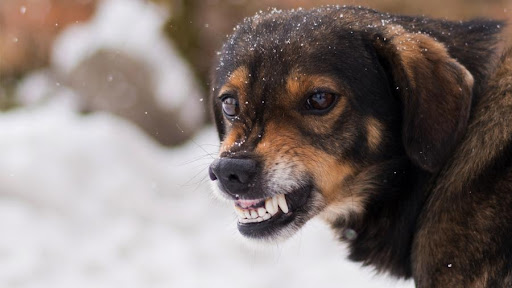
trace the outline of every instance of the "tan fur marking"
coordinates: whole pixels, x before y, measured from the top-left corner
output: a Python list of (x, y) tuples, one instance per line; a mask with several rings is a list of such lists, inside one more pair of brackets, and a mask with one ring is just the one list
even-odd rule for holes
[(219, 155), (220, 155), (225, 152), (229, 152), (230, 149), (235, 145), (236, 141), (240, 140), (243, 136), (243, 129), (235, 127), (233, 127), (227, 135), (225, 139), (222, 141), (221, 146), (219, 150)]
[(303, 152), (310, 152), (305, 155), (305, 165), (307, 169), (312, 175), (321, 192), (325, 199), (327, 205), (343, 201), (350, 195), (349, 191), (343, 191), (342, 186), (346, 177), (353, 174), (353, 168), (347, 163), (341, 163), (331, 155), (311, 148)]
[[(255, 150), (257, 154), (262, 156), (265, 161), (265, 165), (268, 166), (272, 161), (281, 157), (285, 157), (289, 159), (289, 161), (300, 160), (298, 156), (292, 156), (295, 154), (299, 154), (302, 149), (304, 149), (304, 145), (299, 142), (301, 138), (297, 135), (293, 133), (292, 129), (281, 124), (280, 125), (274, 122), (271, 122), (266, 125), (264, 137), (258, 145)], [(269, 167), (265, 167), (267, 170)], [(303, 171), (301, 170), (297, 172)]]
[(367, 143), (370, 150), (374, 152), (378, 149), (380, 144), (382, 140), (382, 132), (383, 128), (381, 123), (376, 119), (372, 117), (370, 117), (366, 120), (367, 136)]
[(249, 77), (249, 71), (246, 66), (241, 66), (233, 71), (230, 75), (226, 84), (221, 87), (219, 94), (219, 96), (227, 92), (232, 90), (236, 90), (239, 94), (245, 94)]
[(316, 88), (327, 88), (336, 92), (340, 93), (341, 87), (337, 84), (335, 80), (327, 76), (319, 75), (311, 75), (303, 74), (296, 70), (291, 72), (287, 78), (286, 82), (286, 86), (288, 93), (296, 97), (302, 96)]
[(292, 72), (288, 77), (286, 81), (286, 88), (288, 93), (295, 96), (298, 96), (304, 93), (303, 81), (301, 81), (301, 79), (298, 73), (294, 72)]
[(374, 166), (367, 167), (363, 170), (358, 172), (358, 170), (353, 168), (352, 176), (353, 177), (343, 181), (340, 196), (333, 201), (329, 202), (327, 206), (320, 215), (321, 218), (329, 223), (339, 220), (339, 217), (349, 218), (351, 212), (360, 213), (363, 211), (367, 197), (371, 197), (370, 191), (374, 190), (375, 186), (380, 184), (375, 182), (375, 175), (382, 173), (380, 165), (376, 165)]
[(356, 195), (351, 195), (344, 199), (346, 201), (341, 201), (329, 203), (325, 208), (319, 215), (321, 219), (329, 224), (331, 224), (337, 221), (342, 217), (344, 219), (348, 219), (352, 213), (361, 213), (364, 209), (364, 204), (365, 198), (360, 195), (354, 194)]

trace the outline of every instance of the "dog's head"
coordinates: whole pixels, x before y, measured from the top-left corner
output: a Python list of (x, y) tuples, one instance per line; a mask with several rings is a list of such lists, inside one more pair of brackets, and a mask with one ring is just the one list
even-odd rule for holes
[(365, 9), (328, 7), (308, 11), (304, 10), (259, 14), (238, 26), (221, 51), (218, 65), (214, 72), (211, 97), (216, 124), (221, 141), (219, 156), (210, 167), (210, 175), (218, 195), (233, 202), (234, 208), (239, 217), (238, 228), (245, 237), (261, 239), (274, 239), (289, 236), (308, 220), (319, 213), (329, 221), (362, 213), (374, 187), (395, 171), (382, 171), (383, 164), (396, 159), (406, 159), (425, 171), (437, 172), (465, 131), (471, 104), (473, 75), (450, 55), (446, 47), (429, 35), (404, 29), (407, 21)]

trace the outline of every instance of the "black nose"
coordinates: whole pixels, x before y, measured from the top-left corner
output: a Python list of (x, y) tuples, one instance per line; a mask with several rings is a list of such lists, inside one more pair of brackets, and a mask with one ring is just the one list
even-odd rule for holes
[(250, 159), (242, 159), (220, 158), (214, 161), (210, 166), (209, 170), (211, 179), (214, 180), (218, 179), (221, 185), (226, 192), (234, 196), (247, 193), (249, 186), (253, 181), (257, 173), (257, 161)]

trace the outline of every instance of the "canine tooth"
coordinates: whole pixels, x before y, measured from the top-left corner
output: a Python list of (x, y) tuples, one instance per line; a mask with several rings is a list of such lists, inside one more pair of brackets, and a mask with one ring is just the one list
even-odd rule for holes
[(271, 198), (267, 198), (265, 201), (265, 206), (266, 210), (270, 213), (271, 210), (272, 212), (272, 202)]
[(259, 208), (258, 208), (257, 212), (260, 217), (264, 216), (266, 213), (267, 212), (265, 208), (261, 207)]
[(250, 214), (253, 219), (258, 218), (258, 212), (257, 214), (256, 210), (250, 210)]
[(278, 195), (277, 195), (273, 197), (272, 200), (273, 205), (275, 213), (274, 214), (278, 212), (279, 211), (278, 204)]
[(263, 220), (267, 220), (271, 218), (271, 215), (268, 213), (266, 213), (266, 214), (262, 216)]
[(261, 217), (260, 217), (256, 218), (257, 223), (258, 222), (261, 222), (265, 220)]
[(285, 214), (288, 213), (289, 210), (286, 202), (285, 195), (283, 194), (281, 194), (277, 196), (278, 204), (281, 209)]
[(274, 214), (274, 212), (272, 211), (274, 211), (272, 202), (272, 198), (269, 198), (265, 200), (265, 207), (268, 212), (269, 213)]
[(272, 215), (276, 214), (277, 212), (277, 205), (274, 205), (274, 197), (266, 200), (265, 206), (267, 211)]
[(244, 214), (245, 218), (250, 219), (252, 218), (250, 212), (247, 210), (242, 211), (244, 212)]

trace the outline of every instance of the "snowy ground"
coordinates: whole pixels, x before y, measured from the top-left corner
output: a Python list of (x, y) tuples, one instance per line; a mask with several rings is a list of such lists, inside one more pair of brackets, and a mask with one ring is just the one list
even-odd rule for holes
[(216, 201), (210, 194), (206, 168), (217, 146), (214, 130), (207, 128), (191, 142), (181, 148), (169, 149), (159, 147), (132, 125), (110, 115), (96, 114), (89, 116), (79, 116), (63, 101), (56, 100), (40, 107), (17, 110), (0, 115), (0, 248), (0, 287), (125, 287), (399, 287), (411, 287), (412, 283), (398, 283), (384, 277), (375, 277), (373, 272), (345, 260), (345, 251), (322, 223), (313, 221), (293, 239), (282, 244), (256, 250), (248, 247), (238, 238), (232, 209)]

